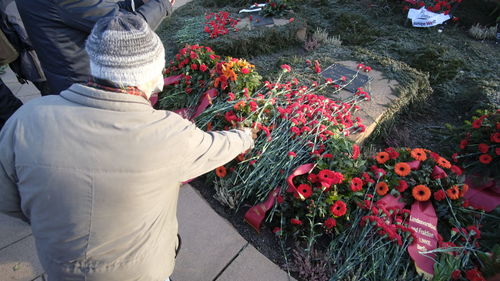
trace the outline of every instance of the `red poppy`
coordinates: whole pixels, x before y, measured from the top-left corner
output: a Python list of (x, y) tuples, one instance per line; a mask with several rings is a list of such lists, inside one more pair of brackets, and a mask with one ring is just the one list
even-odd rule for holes
[(450, 169), (451, 171), (457, 175), (462, 175), (463, 172), (462, 172), (461, 168), (455, 165), (452, 165)]
[(460, 279), (461, 275), (461, 271), (458, 269), (456, 270), (454, 270), (451, 275), (452, 280), (456, 280)]
[(327, 188), (331, 186), (332, 185), (339, 184), (344, 180), (344, 176), (340, 173), (325, 169), (325, 170), (320, 171), (317, 176), (318, 176), (318, 180), (321, 182), (322, 186)]
[(353, 148), (352, 158), (356, 160), (359, 157), (360, 153), (360, 147), (358, 145), (354, 144), (353, 143), (352, 150)]
[(312, 173), (308, 175), (307, 180), (312, 183), (316, 183), (318, 181), (317, 176), (317, 175)]
[(489, 164), (493, 159), (491, 155), (487, 154), (482, 154), (481, 156), (480, 154), (479, 161), (484, 164)]
[(401, 193), (405, 191), (408, 187), (408, 183), (404, 180), (399, 180), (399, 182), (397, 186), (395, 186), (395, 188), (397, 191)]
[(436, 192), (434, 192), (433, 196), (436, 201), (440, 201), (445, 199), (446, 198), (446, 194), (443, 190), (439, 190)]
[(397, 159), (399, 157), (399, 153), (392, 147), (388, 147), (390, 148), (386, 148), (384, 151), (388, 153), (391, 159)]
[(291, 224), (298, 225), (302, 225), (302, 221), (301, 220), (292, 218), (293, 219), (290, 219)]
[(491, 135), (490, 138), (491, 141), (496, 143), (500, 143), (500, 133), (495, 133)]
[(362, 190), (363, 184), (363, 180), (357, 177), (356, 177), (351, 180), (351, 182), (350, 187), (353, 192), (357, 192)]
[(297, 187), (297, 191), (299, 194), (300, 198), (304, 200), (308, 198), (312, 195), (312, 189), (310, 185), (305, 184), (301, 184)]
[(330, 211), (334, 216), (339, 217), (345, 215), (345, 214), (347, 211), (347, 207), (345, 203), (343, 201), (339, 200), (340, 201), (336, 201), (333, 205), (330, 206)]
[(462, 149), (466, 149), (464, 148), (468, 145), (468, 141), (467, 139), (463, 139), (460, 141), (459, 148)]
[(281, 64), (281, 69), (285, 72), (289, 72), (291, 71), (291, 67), (289, 65), (285, 64), (283, 64), (282, 66)]
[(223, 166), (219, 166), (221, 167), (216, 168), (215, 173), (216, 171), (216, 174), (219, 178), (223, 178), (227, 175), (227, 171), (225, 167)]
[(484, 143), (480, 143), (478, 146), (478, 150), (482, 153), (487, 153), (489, 149), (489, 146), (488, 145)]
[(324, 225), (327, 229), (331, 229), (336, 226), (336, 220), (332, 218), (327, 218), (329, 219), (325, 220)]
[(486, 281), (486, 280), (482, 275), (480, 271), (476, 269), (471, 269), (465, 272), (466, 278), (470, 281)]
[(314, 69), (316, 73), (320, 73), (321, 71), (320, 63), (316, 60), (314, 62)]
[(483, 120), (484, 119), (480, 118), (475, 120), (472, 122), (472, 127), (476, 129), (480, 128), (482, 125)]

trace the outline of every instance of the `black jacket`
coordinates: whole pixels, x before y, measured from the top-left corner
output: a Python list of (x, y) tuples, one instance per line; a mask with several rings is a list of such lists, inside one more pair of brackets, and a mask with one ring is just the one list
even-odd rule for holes
[(18, 58), (10, 64), (11, 69), (15, 72), (20, 80), (28, 80), (34, 82), (44, 82), (46, 79), (41, 67), (40, 62), (35, 52), (29, 39), (14, 0), (0, 0), (0, 29), (2, 30), (9, 41), (19, 53)]
[[(145, 4), (140, 0), (15, 0), (29, 36), (41, 62), (50, 87), (54, 93), (58, 93), (67, 88), (74, 83), (86, 82), (90, 73), (89, 60), (84, 48), (85, 40), (90, 33), (96, 21), (105, 16), (111, 16), (121, 11), (133, 12), (142, 15), (153, 30), (157, 28), (165, 17), (171, 13), (172, 9), (169, 0), (150, 0)], [(135, 3), (135, 8), (131, 7)]]

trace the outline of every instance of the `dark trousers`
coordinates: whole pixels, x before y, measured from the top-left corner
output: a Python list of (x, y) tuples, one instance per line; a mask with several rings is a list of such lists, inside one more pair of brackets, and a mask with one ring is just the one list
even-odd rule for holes
[(18, 108), (22, 106), (22, 102), (16, 97), (14, 95), (10, 90), (3, 82), (0, 78), (0, 131), (3, 126), (7, 120)]

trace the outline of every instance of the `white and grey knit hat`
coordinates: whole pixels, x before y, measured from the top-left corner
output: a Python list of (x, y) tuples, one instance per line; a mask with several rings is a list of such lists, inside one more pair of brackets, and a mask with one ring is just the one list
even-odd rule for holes
[(158, 76), (165, 66), (165, 53), (163, 45), (159, 37), (150, 28), (146, 22), (141, 16), (129, 13), (120, 13), (115, 16), (101, 19), (96, 23), (86, 42), (86, 50), (89, 56), (90, 62), (91, 75), (95, 77), (108, 80), (126, 86), (137, 86), (149, 81)]

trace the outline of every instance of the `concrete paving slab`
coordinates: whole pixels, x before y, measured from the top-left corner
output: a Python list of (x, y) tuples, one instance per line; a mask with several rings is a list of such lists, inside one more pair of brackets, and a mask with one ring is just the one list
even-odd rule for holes
[(247, 243), (230, 224), (230, 223), (218, 215), (193, 187), (186, 185), (181, 188), (178, 206), (178, 210), (179, 232), (182, 238), (182, 247), (176, 261), (176, 264), (172, 278), (176, 281), (204, 281), (213, 280)]
[(250, 280), (269, 281), (289, 281), (287, 280), (296, 281), (293, 277), (289, 278), (286, 272), (282, 270), (275, 264), (268, 259), (255, 248), (251, 245), (248, 245), (229, 266), (215, 281), (246, 281)]
[(0, 279), (3, 281), (30, 281), (40, 276), (44, 272), (37, 258), (33, 237), (30, 236), (4, 249), (0, 250)]
[(30, 226), (26, 223), (18, 219), (13, 218), (5, 215), (0, 215), (0, 249), (2, 249), (21, 239), (26, 237), (31, 234), (31, 230)]

